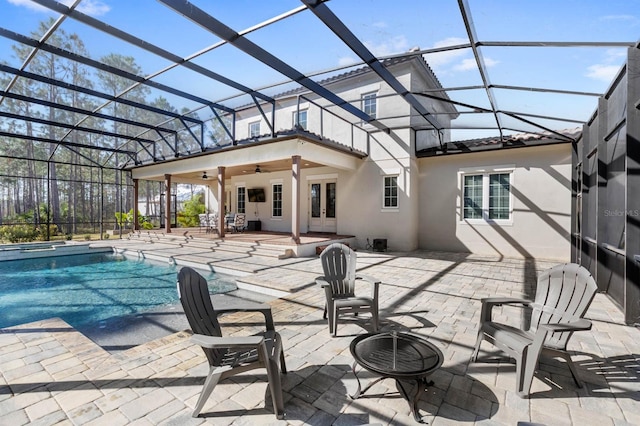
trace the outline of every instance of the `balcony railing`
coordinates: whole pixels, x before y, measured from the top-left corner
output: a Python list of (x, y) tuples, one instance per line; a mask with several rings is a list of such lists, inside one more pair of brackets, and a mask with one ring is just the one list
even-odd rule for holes
[(296, 116), (299, 116), (301, 109), (301, 103), (305, 102), (315, 107), (320, 114), (312, 114), (311, 107), (307, 111), (307, 126), (305, 130), (319, 135), (324, 139), (328, 139), (345, 145), (353, 149), (368, 153), (369, 132), (362, 128), (363, 124), (355, 124), (304, 95), (299, 95), (297, 100), (296, 111)]

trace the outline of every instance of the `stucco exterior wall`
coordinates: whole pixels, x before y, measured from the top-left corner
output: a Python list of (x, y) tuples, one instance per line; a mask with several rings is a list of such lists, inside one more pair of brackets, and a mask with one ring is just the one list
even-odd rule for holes
[[(359, 123), (352, 127), (325, 111), (322, 115), (322, 129), (320, 125), (320, 108), (311, 102), (301, 101), (300, 110), (307, 109), (307, 130), (368, 154), (355, 170), (330, 167), (303, 169), (301, 193), (301, 232), (307, 232), (309, 224), (309, 180), (315, 177), (330, 176), (337, 178), (337, 233), (356, 236), (358, 248), (366, 248), (367, 239), (387, 238), (389, 249), (406, 251), (418, 248), (418, 179), (414, 145), (414, 134), (408, 127), (409, 105), (373, 73), (328, 84), (328, 88), (357, 107), (361, 107), (361, 96), (366, 93), (377, 92), (377, 117), (401, 116), (403, 118), (385, 119), (384, 124), (396, 128), (389, 134), (379, 131), (372, 125)], [(241, 177), (249, 187), (254, 184), (267, 188), (267, 202), (258, 206), (264, 230), (290, 231), (291, 209), (290, 199), (291, 181), (290, 172), (268, 174), (268, 179), (273, 179), (275, 174), (283, 180), (285, 211), (281, 220), (268, 219), (271, 202), (270, 187), (264, 185), (266, 175)], [(278, 100), (275, 121), (276, 130), (291, 128), (293, 114), (297, 107), (296, 98)], [(383, 208), (383, 179), (385, 175), (398, 175), (399, 197), (399, 208)], [(240, 113), (237, 118), (236, 131), (239, 138), (248, 136), (249, 123), (259, 120), (259, 113), (254, 107)], [(394, 74), (405, 87), (410, 88), (416, 79), (411, 75), (417, 71), (406, 63), (394, 69)], [(331, 106), (329, 111), (352, 122), (354, 118), (338, 107)], [(328, 101), (308, 96), (321, 105), (326, 105)], [(266, 132), (267, 124), (261, 119), (261, 132)], [(238, 179), (234, 178), (226, 184), (232, 188)], [(264, 209), (266, 214), (266, 220), (262, 219)]]
[[(246, 203), (247, 220), (260, 220), (264, 231), (290, 232), (292, 217), (292, 172), (288, 170), (256, 174), (251, 171), (258, 163), (267, 171), (269, 162), (289, 161), (295, 155), (312, 163), (311, 168), (303, 168), (300, 177), (300, 232), (310, 232), (310, 182), (329, 179), (336, 181), (336, 233), (355, 236), (358, 248), (365, 248), (368, 240), (386, 238), (389, 250), (408, 251), (419, 248), (518, 257), (569, 260), (570, 251), (571, 197), (570, 191), (571, 157), (570, 144), (498, 150), (417, 159), (414, 150), (438, 143), (438, 132), (433, 132), (424, 118), (417, 116), (407, 103), (373, 73), (364, 73), (329, 82), (327, 87), (343, 99), (361, 108), (362, 94), (377, 93), (377, 117), (393, 130), (388, 134), (355, 119), (339, 107), (326, 106), (332, 113), (354, 123), (353, 126), (313, 104), (328, 105), (327, 101), (312, 95), (299, 106), (307, 111), (307, 130), (366, 154), (365, 158), (297, 137), (269, 142), (268, 138), (206, 155), (157, 164), (134, 170), (134, 178), (158, 178), (168, 173), (177, 176), (188, 174), (195, 183), (194, 175), (206, 170), (211, 176), (206, 200), (209, 211), (225, 211), (218, 201), (216, 174), (218, 167), (236, 168), (234, 176), (225, 181), (227, 199), (226, 206), (231, 212), (237, 212), (237, 187), (264, 188), (267, 200), (262, 203)], [(462, 221), (462, 174), (496, 168), (509, 169), (511, 178), (511, 219), (505, 222)], [(410, 61), (391, 66), (392, 72), (407, 89), (419, 94), (439, 85), (423, 64)], [(298, 97), (280, 97), (276, 104), (275, 131), (292, 129)], [(261, 120), (260, 135), (268, 134), (268, 127), (257, 108), (249, 107), (239, 112), (236, 122), (236, 139), (248, 138), (249, 123)], [(439, 113), (437, 119), (445, 128), (456, 114), (451, 105), (423, 97), (417, 97), (427, 110)], [(383, 207), (384, 176), (398, 176), (398, 208)], [(273, 187), (275, 183), (283, 185), (282, 217), (272, 216)], [(271, 118), (271, 105), (264, 105), (264, 113)], [(446, 142), (450, 134), (445, 131), (441, 135)], [(332, 233), (333, 227), (318, 227)], [(249, 169), (241, 175), (237, 168)]]
[[(419, 247), (426, 249), (496, 255), (507, 257), (551, 259), (568, 262), (570, 255), (571, 204), (571, 157), (570, 144), (511, 149), (419, 159), (420, 175), (420, 216)], [(487, 169), (497, 167), (513, 167), (512, 190), (512, 204), (513, 214), (511, 224), (472, 224), (462, 219), (462, 195), (460, 170)]]
[[(469, 230), (470, 225), (456, 223), (456, 178), (458, 169), (466, 163), (473, 164), (491, 161), (502, 153), (481, 153), (470, 156), (441, 157), (434, 160), (416, 159), (416, 145), (431, 145), (438, 142), (438, 132), (433, 132), (425, 119), (416, 115), (408, 103), (373, 73), (356, 74), (329, 82), (328, 88), (346, 101), (362, 108), (361, 99), (363, 94), (375, 92), (377, 96), (377, 117), (392, 130), (388, 134), (371, 125), (360, 122), (341, 108), (328, 105), (328, 101), (313, 95), (300, 103), (300, 110), (307, 109), (307, 130), (366, 154), (362, 159), (359, 155), (340, 151), (297, 137), (270, 142), (267, 137), (253, 143), (243, 143), (236, 147), (205, 155), (149, 166), (133, 171), (136, 178), (156, 178), (166, 173), (176, 176), (200, 173), (205, 170), (211, 175), (206, 200), (208, 211), (225, 211), (218, 201), (216, 174), (218, 166), (237, 169), (225, 182), (228, 212), (237, 212), (237, 187), (265, 189), (266, 203), (246, 203), (247, 220), (260, 220), (264, 231), (290, 232), (292, 216), (292, 174), (290, 170), (256, 174), (251, 171), (258, 164), (268, 171), (269, 162), (290, 161), (292, 154), (313, 163), (312, 168), (303, 168), (300, 177), (300, 232), (310, 232), (310, 181), (322, 179), (334, 179), (336, 183), (336, 229), (337, 234), (356, 236), (357, 248), (365, 248), (368, 240), (385, 238), (390, 250), (409, 251), (420, 247), (460, 251), (484, 251), (483, 238), (476, 235), (493, 230), (492, 226), (476, 226), (481, 232)], [(390, 69), (399, 81), (411, 92), (425, 92), (439, 84), (423, 64), (411, 61), (391, 65)], [(241, 140), (249, 137), (249, 123), (261, 121), (260, 134), (267, 135), (269, 130), (265, 120), (256, 107), (250, 106), (238, 112), (236, 119), (236, 138)], [(298, 96), (279, 97), (276, 101), (275, 132), (292, 128)], [(428, 110), (439, 113), (437, 119), (446, 128), (456, 112), (450, 105), (424, 97), (417, 97)], [(398, 207), (384, 208), (384, 176), (397, 176), (398, 191)], [(283, 194), (282, 217), (272, 217), (273, 183), (282, 184)], [(454, 173), (438, 191), (433, 193), (433, 182), (440, 182), (440, 169), (446, 174)], [(523, 219), (518, 219), (511, 230), (517, 238)], [(271, 105), (262, 105), (265, 115), (271, 119)], [(511, 150), (508, 158), (518, 157), (517, 150)], [(449, 138), (448, 130), (442, 133), (444, 142)], [(332, 227), (318, 227), (328, 232), (334, 231)], [(247, 169), (246, 174), (238, 174), (238, 168)], [(545, 158), (540, 158), (541, 167), (547, 164)], [(501, 159), (498, 163), (516, 161), (511, 159)], [(560, 225), (561, 230), (568, 229), (568, 223)], [(313, 102), (328, 107), (325, 111)], [(506, 253), (513, 255), (508, 249), (498, 248)], [(561, 212), (569, 211), (564, 203)], [(412, 127), (422, 129), (420, 135)]]
[[(344, 235), (355, 235), (358, 248), (364, 249), (368, 238), (387, 238), (389, 250), (409, 251), (418, 248), (417, 191), (417, 173), (410, 174), (411, 168), (418, 170), (415, 161), (405, 158), (383, 163), (364, 160), (356, 171), (342, 170), (330, 167), (323, 167), (301, 170), (300, 213), (301, 232), (308, 232), (310, 216), (309, 199), (309, 181), (320, 179), (337, 179), (337, 233)], [(292, 213), (291, 196), (292, 180), (290, 171), (246, 175), (229, 179), (226, 183), (226, 191), (231, 194), (230, 207), (233, 212), (237, 211), (237, 186), (249, 188), (261, 187), (265, 189), (266, 203), (246, 203), (247, 220), (261, 220), (262, 230), (289, 232)], [(383, 176), (387, 174), (398, 174), (399, 196), (399, 209), (383, 209)], [(271, 187), (272, 183), (281, 183), (283, 187), (283, 217), (272, 217), (271, 210), (273, 197)], [(217, 196), (215, 188), (211, 188), (210, 199), (214, 210)]]
[[(363, 152), (370, 153), (368, 132), (378, 133), (373, 125), (360, 122), (353, 116), (341, 108), (334, 105), (314, 94), (307, 93), (303, 95), (310, 101), (300, 97), (299, 110), (307, 112), (307, 130), (311, 132)], [(348, 79), (328, 84), (327, 88), (345, 100), (358, 108), (362, 108), (362, 94), (377, 93), (377, 117), (399, 116), (401, 118), (384, 119), (384, 124), (390, 127), (408, 126), (409, 105), (385, 83), (380, 81), (375, 74), (369, 73), (354, 79)], [(294, 114), (298, 109), (298, 96), (278, 99), (276, 107), (274, 128), (276, 132), (294, 128)], [(241, 140), (249, 137), (249, 124), (260, 121), (260, 134), (269, 134), (268, 124), (256, 107), (250, 107), (239, 112), (236, 117), (236, 137)], [(404, 63), (404, 68), (394, 71), (398, 80), (408, 89), (413, 82), (409, 67)], [(398, 152), (393, 144), (386, 144), (387, 155), (403, 155), (404, 147), (399, 147), (402, 151)], [(271, 106), (265, 103), (263, 110), (266, 116), (271, 120)]]
[[(357, 236), (358, 247), (365, 248), (367, 239), (386, 238), (390, 250), (410, 251), (417, 248), (417, 186), (416, 182), (417, 168), (415, 160), (408, 154), (394, 158), (377, 158), (374, 154), (363, 161), (359, 169), (352, 173), (341, 173), (338, 188), (342, 195), (339, 200), (341, 206), (338, 232)], [(383, 208), (383, 180), (385, 175), (398, 175), (398, 208)], [(406, 130), (394, 134), (395, 141), (391, 136), (378, 137), (378, 144), (371, 151), (383, 150), (385, 144), (410, 145), (410, 131)]]

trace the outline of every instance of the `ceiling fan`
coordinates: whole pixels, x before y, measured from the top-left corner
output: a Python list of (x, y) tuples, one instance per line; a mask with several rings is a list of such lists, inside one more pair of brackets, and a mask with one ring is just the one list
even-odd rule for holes
[(256, 165), (255, 170), (254, 168), (254, 173), (258, 174), (261, 173), (270, 173), (270, 170), (266, 170), (259, 165)]
[(252, 172), (256, 174), (265, 173), (270, 173), (270, 170), (267, 170), (260, 166), (261, 165), (256, 165), (254, 169), (247, 169), (243, 170), (243, 173), (252, 173)]

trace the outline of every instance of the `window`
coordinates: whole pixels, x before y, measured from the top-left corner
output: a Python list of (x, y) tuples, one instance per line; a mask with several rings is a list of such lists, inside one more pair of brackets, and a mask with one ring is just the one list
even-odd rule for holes
[(395, 176), (384, 176), (383, 181), (384, 192), (383, 201), (383, 208), (398, 208), (398, 181), (397, 183), (398, 176), (394, 175)]
[(337, 186), (336, 182), (327, 182), (325, 186), (325, 203), (326, 205), (325, 218), (329, 218), (336, 219), (336, 190)]
[(260, 121), (256, 121), (256, 122), (249, 123), (249, 138), (255, 138), (260, 136)]
[(362, 94), (362, 110), (373, 118), (375, 119), (377, 114), (377, 94), (375, 93)]
[(463, 175), (462, 187), (463, 195), (462, 217), (466, 220), (505, 221), (511, 220), (511, 172), (501, 172), (499, 173), (489, 173), (467, 174)]
[(483, 175), (472, 175), (470, 176), (464, 176), (464, 219), (482, 219), (482, 202), (483, 194), (482, 185)]
[(282, 217), (282, 184), (272, 184), (272, 217)]
[(246, 213), (245, 203), (246, 199), (246, 188), (243, 186), (238, 186), (237, 189), (237, 213)]
[(501, 173), (499, 174), (493, 174), (489, 175), (489, 219), (493, 220), (500, 219), (504, 219), (508, 220), (510, 217), (510, 182), (510, 173)]
[(307, 130), (307, 110), (300, 110), (299, 113), (295, 111), (293, 113), (293, 127), (297, 127), (298, 126), (305, 130)]

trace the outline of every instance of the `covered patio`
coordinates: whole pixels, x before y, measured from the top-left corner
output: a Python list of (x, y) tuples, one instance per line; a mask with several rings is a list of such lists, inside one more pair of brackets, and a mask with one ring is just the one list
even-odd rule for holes
[[(230, 190), (226, 183), (233, 177), (257, 176), (268, 173), (286, 171), (290, 172), (291, 192), (288, 196), (291, 200), (290, 242), (294, 245), (300, 244), (302, 232), (300, 222), (301, 204), (308, 202), (301, 199), (301, 188), (305, 183), (301, 176), (301, 170), (323, 167), (331, 167), (347, 171), (355, 171), (367, 155), (351, 146), (335, 142), (301, 129), (284, 133), (276, 137), (265, 137), (263, 141), (256, 138), (210, 152), (158, 162), (148, 166), (137, 167), (132, 170), (134, 206), (134, 217), (136, 217), (139, 203), (138, 189), (140, 180), (163, 182), (166, 218), (173, 215), (172, 190), (178, 183), (202, 185), (207, 187), (205, 206), (215, 205), (213, 212), (217, 213), (216, 233), (223, 238), (228, 229), (223, 212), (223, 208), (235, 211), (237, 206), (230, 205), (236, 200), (226, 199)], [(170, 221), (164, 221), (164, 232), (171, 233), (172, 229)], [(135, 230), (140, 230), (139, 224), (135, 222)], [(268, 181), (263, 180), (261, 185), (268, 185)], [(213, 194), (212, 200), (207, 199)]]

